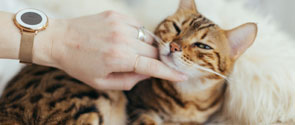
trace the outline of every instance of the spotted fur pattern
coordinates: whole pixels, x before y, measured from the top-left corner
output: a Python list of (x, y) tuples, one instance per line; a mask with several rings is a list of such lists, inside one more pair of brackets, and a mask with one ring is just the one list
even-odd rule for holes
[(73, 124), (89, 124), (93, 125), (97, 124), (101, 125), (104, 124), (111, 125), (124, 124), (126, 115), (124, 111), (126, 100), (122, 92), (116, 91), (98, 91), (75, 79), (69, 76), (65, 73), (57, 69), (33, 65), (26, 67), (9, 83), (0, 99), (0, 125), (50, 125)]
[(179, 8), (175, 14), (166, 18), (156, 29), (155, 34), (163, 40), (158, 43), (161, 61), (171, 67), (189, 76), (187, 81), (179, 83), (175, 83), (154, 78), (149, 79), (141, 82), (130, 91), (98, 91), (75, 79), (69, 76), (64, 72), (57, 69), (33, 65), (25, 67), (7, 86), (0, 100), (0, 123), (5, 125), (14, 124), (75, 124), (93, 124), (113, 125), (130, 124), (137, 125), (188, 124), (204, 124), (211, 120), (221, 108), (225, 99), (224, 95), (227, 85), (226, 79), (222, 76), (228, 76), (232, 71), (235, 62), (238, 58), (253, 42), (256, 36), (257, 28), (255, 24), (249, 23), (240, 26), (231, 30), (224, 30), (202, 15), (198, 12), (193, 0), (181, 0)]

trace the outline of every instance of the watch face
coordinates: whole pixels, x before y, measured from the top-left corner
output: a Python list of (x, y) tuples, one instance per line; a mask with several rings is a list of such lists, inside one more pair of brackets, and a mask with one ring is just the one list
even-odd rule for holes
[(24, 13), (22, 16), (21, 14), (21, 18), (22, 22), (23, 22), (30, 25), (36, 25), (41, 23), (42, 22), (42, 18), (39, 14), (32, 12), (28, 12)]
[(26, 9), (22, 10), (16, 14), (15, 19), (16, 23), (26, 30), (29, 30), (36, 31), (44, 29), (47, 25), (47, 20), (48, 22), (47, 16), (42, 12), (38, 10), (34, 9)]

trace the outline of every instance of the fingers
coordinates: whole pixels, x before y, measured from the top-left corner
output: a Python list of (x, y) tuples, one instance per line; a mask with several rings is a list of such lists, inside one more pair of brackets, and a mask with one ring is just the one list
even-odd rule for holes
[(146, 36), (146, 38), (144, 42), (148, 43), (149, 44), (153, 44), (154, 40), (154, 39), (151, 33), (154, 33), (150, 31), (147, 30), (148, 29), (143, 29), (145, 30), (144, 32)]
[(113, 73), (108, 76), (108, 77), (104, 79), (100, 79), (96, 81), (97, 83), (97, 89), (103, 89), (120, 90), (129, 90), (133, 88), (138, 82), (148, 78), (150, 78), (147, 76), (134, 73)]
[(114, 72), (136, 72), (136, 73), (163, 79), (167, 80), (172, 81), (178, 82), (187, 80), (187, 76), (170, 68), (161, 62), (155, 59), (143, 56), (135, 55), (128, 55), (125, 59), (120, 61), (121, 62), (117, 64), (119, 65), (114, 65)]
[[(124, 25), (125, 25), (125, 30), (122, 30), (126, 33), (131, 37), (135, 39), (137, 39), (138, 35), (138, 29), (142, 26), (138, 21), (131, 17), (129, 17), (125, 15), (118, 13), (114, 11), (106, 11), (102, 14), (104, 14), (104, 18), (108, 18), (112, 20), (113, 22), (114, 20), (119, 22)], [(153, 40), (152, 36), (148, 33), (144, 33), (146, 34), (146, 40), (143, 42), (146, 42), (150, 44), (152, 44)]]
[(146, 41), (142, 41), (137, 39), (138, 31), (138, 29), (132, 27), (130, 30), (130, 27), (125, 27), (125, 30), (128, 32), (125, 32), (125, 36), (128, 36), (132, 38), (128, 40), (130, 41), (127, 41), (127, 44), (125, 43), (127, 46), (128, 47), (132, 47), (134, 51), (135, 49), (136, 54), (143, 56), (149, 57), (152, 58), (157, 58), (158, 50), (154, 47), (151, 45), (153, 41), (153, 39), (150, 35), (146, 33), (147, 39), (146, 37)]
[(135, 65), (135, 72), (137, 73), (146, 75), (159, 78), (168, 80), (178, 82), (187, 80), (187, 77), (184, 75), (170, 68), (161, 62), (157, 60), (150, 58), (142, 56), (139, 56), (137, 60), (136, 58)]
[[(142, 26), (139, 26), (127, 25), (126, 29), (130, 29), (125, 31), (130, 31), (125, 33), (132, 38), (138, 39), (139, 28)], [(146, 36), (144, 41), (140, 41), (142, 42), (149, 43), (147, 44), (152, 44), (154, 40), (152, 36), (148, 32), (144, 31), (145, 36)]]
[(158, 56), (158, 49), (150, 45), (139, 40), (136, 40), (135, 42), (130, 45), (134, 49), (136, 54), (142, 56), (144, 56), (152, 58), (157, 58)]
[(137, 57), (138, 56), (142, 56), (157, 59), (158, 57), (158, 49), (150, 45), (137, 40), (138, 41), (132, 42), (130, 43), (132, 44), (126, 44), (128, 45), (121, 46), (120, 51), (122, 51), (126, 53), (121, 55), (123, 57), (113, 59), (114, 64), (113, 62), (112, 64), (113, 72), (133, 72), (134, 70), (134, 63)]

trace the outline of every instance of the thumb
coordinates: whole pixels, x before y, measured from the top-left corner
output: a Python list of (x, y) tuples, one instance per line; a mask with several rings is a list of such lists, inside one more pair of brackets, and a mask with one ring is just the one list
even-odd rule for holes
[(128, 90), (132, 89), (135, 85), (137, 83), (142, 80), (149, 78), (149, 76), (139, 74), (135, 73), (113, 73), (111, 74), (105, 78), (104, 79), (100, 79), (96, 80), (97, 85), (98, 84), (96, 88), (98, 89), (102, 89), (119, 90)]

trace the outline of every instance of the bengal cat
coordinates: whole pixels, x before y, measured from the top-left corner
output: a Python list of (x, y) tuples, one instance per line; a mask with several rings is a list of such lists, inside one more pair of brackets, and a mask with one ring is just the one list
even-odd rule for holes
[(130, 91), (106, 91), (96, 90), (77, 80), (69, 76), (64, 72), (57, 69), (33, 65), (25, 67), (7, 86), (0, 100), (0, 125), (8, 125), (12, 124), (16, 125), (51, 124), (93, 124), (116, 125), (126, 124), (143, 125), (182, 124), (204, 124), (210, 121), (211, 117), (222, 107), (226, 85), (226, 77), (230, 75), (236, 60), (251, 46), (255, 39), (257, 31), (257, 26), (253, 23), (244, 24), (231, 30), (224, 30), (203, 16), (197, 11), (194, 0), (181, 0), (179, 8), (175, 14), (167, 18), (156, 28), (155, 33), (160, 39), (158, 45), (161, 61), (173, 68), (188, 75), (190, 80), (179, 83), (173, 83), (169, 81), (153, 78), (141, 82)]

